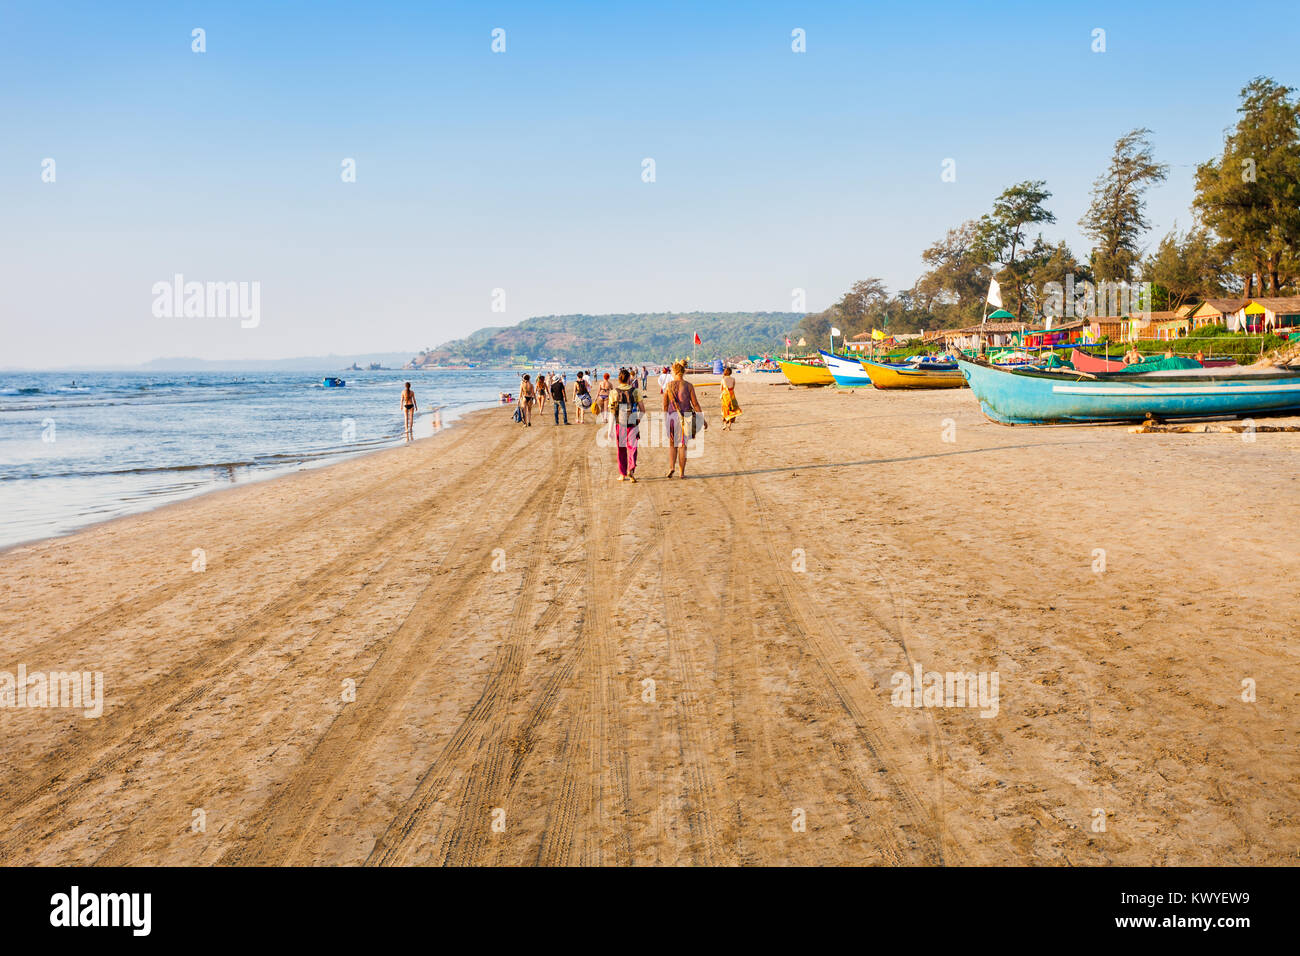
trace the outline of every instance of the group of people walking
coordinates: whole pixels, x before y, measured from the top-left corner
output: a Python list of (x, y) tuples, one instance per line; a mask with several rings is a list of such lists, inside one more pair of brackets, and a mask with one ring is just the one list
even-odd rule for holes
[[(531, 428), (535, 411), (541, 411), (548, 401), (552, 404), (554, 425), (570, 425), (568, 409), (571, 396), (579, 424), (585, 424), (587, 413), (592, 412), (592, 420), (607, 427), (607, 437), (617, 448), (617, 480), (635, 482), (641, 423), (646, 414), (646, 392), (650, 371), (644, 364), (639, 370), (628, 367), (620, 368), (613, 380), (607, 371), (597, 381), (593, 372), (577, 371), (571, 392), (564, 373), (538, 373), (535, 382), (528, 373), (521, 377), (515, 420)], [(666, 478), (685, 478), (688, 441), (708, 427), (695, 386), (685, 379), (686, 363), (679, 361), (671, 367), (664, 366), (658, 380), (669, 448), (669, 468)], [(720, 382), (722, 430), (730, 430), (741, 412), (731, 367), (727, 367)], [(410, 382), (406, 382), (400, 400), (405, 422), (405, 440), (412, 441), (414, 416), (418, 408)]]
[[(576, 372), (572, 393), (563, 373), (538, 373), (535, 383), (528, 373), (522, 376), (519, 392), (519, 408), (515, 418), (526, 427), (531, 427), (534, 413), (543, 409), (548, 400), (553, 404), (553, 422), (568, 424), (568, 403), (571, 394), (579, 424), (585, 423), (588, 411), (592, 413), (592, 420), (607, 427), (607, 437), (617, 448), (617, 480), (635, 482), (641, 423), (647, 412), (646, 398), (650, 369), (644, 366), (620, 368), (613, 378), (605, 371), (598, 380), (593, 372)], [(677, 362), (671, 368), (664, 366), (658, 382), (669, 447), (668, 478), (685, 478), (687, 442), (708, 427), (695, 386), (685, 379), (685, 362)], [(741, 412), (731, 367), (727, 367), (720, 383), (723, 430), (730, 430)]]

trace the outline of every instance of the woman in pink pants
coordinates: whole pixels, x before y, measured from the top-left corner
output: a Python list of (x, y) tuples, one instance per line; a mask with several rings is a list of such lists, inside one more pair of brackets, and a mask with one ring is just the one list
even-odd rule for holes
[(609, 402), (611, 427), (617, 442), (619, 480), (637, 481), (635, 474), (639, 421), (645, 410), (642, 398), (632, 379), (630, 371), (626, 368), (619, 371), (618, 383), (611, 391)]

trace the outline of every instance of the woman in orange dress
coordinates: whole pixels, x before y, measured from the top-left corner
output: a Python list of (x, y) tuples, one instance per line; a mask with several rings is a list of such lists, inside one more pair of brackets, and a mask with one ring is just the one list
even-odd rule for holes
[(721, 413), (724, 424), (722, 430), (731, 430), (734, 422), (742, 412), (735, 394), (735, 380), (732, 374), (733, 369), (729, 366), (724, 369), (720, 390), (721, 400)]

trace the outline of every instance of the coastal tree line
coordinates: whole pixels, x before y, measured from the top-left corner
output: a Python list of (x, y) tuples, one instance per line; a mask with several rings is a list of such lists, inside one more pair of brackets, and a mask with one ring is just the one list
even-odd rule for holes
[(1076, 282), (1152, 282), (1155, 309), (1173, 309), (1187, 302), (1222, 296), (1277, 296), (1297, 293), (1300, 282), (1300, 104), (1294, 89), (1260, 76), (1243, 88), (1235, 126), (1226, 131), (1221, 154), (1197, 165), (1190, 229), (1174, 228), (1147, 251), (1146, 191), (1167, 178), (1168, 166), (1155, 160), (1147, 128), (1129, 130), (1117, 139), (1107, 167), (1093, 184), (1090, 203), (1078, 224), (1092, 247), (1081, 257), (1063, 241), (1046, 239), (1041, 228), (1056, 223), (1049, 189), (1043, 180), (1028, 180), (1007, 186), (984, 215), (956, 226), (920, 254), (925, 270), (910, 288), (891, 292), (879, 278), (859, 279), (831, 308), (805, 316), (796, 333), (811, 342), (824, 341), (832, 325), (851, 337), (876, 327), (897, 333), (967, 326), (981, 321), (990, 280), (998, 280), (1005, 309), (1024, 321), (1042, 321), (1050, 298), (1047, 286), (1073, 273)]

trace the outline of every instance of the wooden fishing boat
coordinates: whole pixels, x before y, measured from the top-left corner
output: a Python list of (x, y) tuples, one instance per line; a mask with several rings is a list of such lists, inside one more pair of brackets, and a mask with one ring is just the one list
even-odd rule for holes
[(957, 362), (989, 419), (1005, 424), (1035, 424), (1131, 421), (1277, 413), (1300, 410), (1300, 371), (1268, 368), (1207, 368), (1139, 373), (1130, 372), (1090, 374), (1067, 370), (1001, 369), (984, 362), (961, 359)]
[(814, 365), (805, 363), (776, 360), (782, 372), (791, 384), (801, 386), (824, 386), (834, 384), (834, 379), (829, 369), (821, 365)]
[(860, 363), (877, 389), (925, 389), (966, 387), (966, 381), (957, 367), (950, 363), (910, 364), (898, 365), (881, 363), (866, 359), (859, 359)]
[(1070, 360), (1076, 370), (1091, 373), (1109, 372), (1122, 370), (1125, 366), (1121, 358), (1111, 359), (1096, 355), (1077, 349), (1072, 349)]
[(844, 388), (867, 387), (873, 387), (872, 382), (857, 358), (848, 358), (840, 356), (821, 350), (820, 353), (832, 375), (836, 385)]
[[(1115, 372), (1122, 371), (1127, 367), (1121, 358), (1110, 359), (1077, 349), (1073, 349), (1071, 353), (1071, 363), (1076, 370), (1091, 373)], [(1199, 364), (1204, 367), (1232, 367), (1237, 365), (1236, 359), (1228, 358), (1207, 358), (1200, 360)]]

